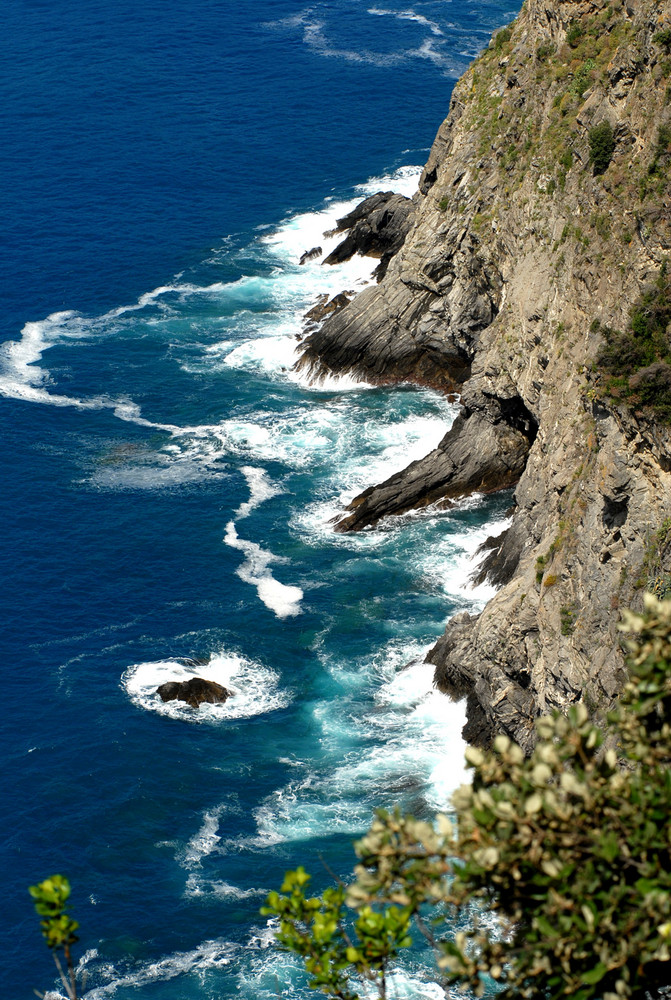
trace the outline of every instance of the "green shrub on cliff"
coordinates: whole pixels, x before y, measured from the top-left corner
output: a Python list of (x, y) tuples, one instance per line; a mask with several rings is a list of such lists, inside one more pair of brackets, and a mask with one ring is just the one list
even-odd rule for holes
[(478, 996), (496, 982), (501, 997), (588, 1000), (642, 999), (671, 982), (671, 601), (660, 603), (648, 595), (646, 616), (626, 615), (624, 628), (629, 632), (631, 679), (619, 707), (609, 716), (608, 732), (591, 723), (584, 705), (575, 705), (566, 716), (539, 719), (537, 748), (529, 759), (506, 736), (497, 737), (492, 752), (470, 749), (466, 755), (473, 772), (473, 783), (454, 794), (455, 824), (440, 816), (433, 825), (396, 814), (379, 813), (367, 835), (354, 846), (359, 860), (351, 883), (310, 898), (305, 894), (309, 878), (302, 869), (288, 875), (281, 893), (270, 893), (265, 913), (279, 918), (279, 946), (303, 957), (314, 988), (341, 1000), (357, 1000), (362, 981), (374, 982), (385, 997), (389, 972), (409, 940), (412, 922), (434, 943), (439, 973), (446, 982), (470, 986)]
[(666, 262), (663, 262), (656, 283), (647, 289), (631, 312), (630, 325), (625, 331), (614, 330), (595, 322), (592, 327), (593, 332), (601, 332), (605, 342), (596, 359), (597, 368), (605, 377), (605, 393), (611, 399), (624, 401), (631, 407), (648, 407), (657, 419), (671, 424), (671, 276)]
[(593, 166), (593, 172), (595, 176), (604, 173), (611, 161), (615, 147), (615, 140), (612, 127), (608, 121), (604, 121), (589, 130), (588, 136), (590, 151), (590, 161)]

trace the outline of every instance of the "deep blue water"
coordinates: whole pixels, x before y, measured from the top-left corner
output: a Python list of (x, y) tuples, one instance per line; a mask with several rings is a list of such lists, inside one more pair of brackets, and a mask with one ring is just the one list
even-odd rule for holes
[[(397, 802), (424, 815), (441, 806), (462, 777), (461, 709), (435, 693), (421, 657), (455, 609), (477, 607), (488, 594), (467, 587), (473, 551), (503, 518), (509, 497), (477, 498), (447, 513), (411, 515), (357, 537), (334, 535), (329, 523), (344, 501), (436, 445), (455, 409), (435, 393), (346, 384), (310, 387), (289, 372), (302, 316), (320, 293), (362, 286), (370, 267), (361, 259), (334, 269), (297, 262), (356, 198), (392, 186), (409, 194), (448, 105), (454, 78), (514, 10), (503, 0), (366, 4), (357, 0), (267, 0), (245, 5), (222, 0), (120, 2), (17, 0), (3, 11), (0, 95), (0, 279), (1, 591), (4, 657), (1, 825), (5, 991), (18, 999), (54, 984), (26, 886), (59, 870), (69, 875), (91, 996), (182, 998), (308, 996), (295, 964), (270, 949), (271, 933), (257, 909), (288, 867), (304, 862), (326, 884), (321, 858), (343, 875), (351, 865), (351, 841), (365, 829), (375, 806)], [(227, 706), (195, 713), (159, 704), (156, 684), (196, 670), (235, 689)], [(442, 996), (415, 954), (398, 980), (400, 996)]]

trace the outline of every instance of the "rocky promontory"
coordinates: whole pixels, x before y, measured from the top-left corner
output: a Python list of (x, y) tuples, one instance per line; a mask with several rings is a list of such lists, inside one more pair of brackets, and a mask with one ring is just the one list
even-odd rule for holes
[(305, 337), (299, 365), (314, 376), (349, 372), (377, 384), (410, 382), (457, 395), (463, 410), (435, 451), (357, 497), (339, 520), (337, 531), (360, 530), (391, 514), (514, 486), (514, 508), (507, 533), (491, 542), (481, 571), (500, 587), (481, 615), (454, 617), (429, 655), (440, 689), (468, 700), (467, 738), (485, 744), (500, 729), (529, 749), (536, 715), (581, 699), (598, 713), (621, 689), (625, 673), (617, 626), (620, 606), (637, 606), (645, 589), (671, 590), (671, 288), (666, 262), (671, 246), (671, 3), (667, 0), (528, 0), (516, 21), (501, 30), (454, 88), (448, 116), (438, 132), (407, 218), (407, 232), (386, 262), (386, 273)]

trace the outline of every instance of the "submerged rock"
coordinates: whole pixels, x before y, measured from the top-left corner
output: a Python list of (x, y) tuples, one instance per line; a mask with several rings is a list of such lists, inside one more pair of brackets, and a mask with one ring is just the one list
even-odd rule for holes
[(186, 681), (180, 682), (167, 682), (158, 687), (157, 692), (163, 702), (178, 700), (184, 702), (194, 708), (198, 708), (202, 703), (213, 704), (225, 703), (232, 694), (229, 690), (216, 682), (203, 678), (195, 677)]

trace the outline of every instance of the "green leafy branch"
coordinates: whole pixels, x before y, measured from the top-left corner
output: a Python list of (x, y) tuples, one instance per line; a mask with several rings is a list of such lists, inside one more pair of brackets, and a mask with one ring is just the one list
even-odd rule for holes
[[(62, 983), (70, 1000), (77, 1000), (76, 972), (70, 947), (78, 941), (76, 933), (80, 924), (69, 916), (65, 908), (71, 893), (71, 889), (68, 879), (61, 875), (54, 875), (40, 883), (28, 888), (38, 914), (43, 918), (40, 923), (43, 935), (52, 954)], [(61, 950), (65, 960), (65, 970), (59, 956)], [(45, 994), (37, 993), (41, 998)]]

